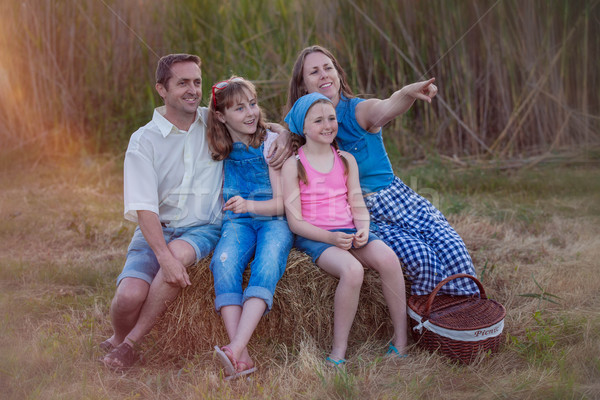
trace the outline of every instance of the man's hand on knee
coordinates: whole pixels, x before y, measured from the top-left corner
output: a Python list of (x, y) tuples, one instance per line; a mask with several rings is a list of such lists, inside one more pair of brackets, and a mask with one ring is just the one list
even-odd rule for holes
[(165, 281), (170, 284), (180, 286), (178, 287), (184, 288), (189, 285), (191, 285), (191, 281), (184, 265), (175, 257), (171, 256), (166, 259), (159, 260), (164, 277)]

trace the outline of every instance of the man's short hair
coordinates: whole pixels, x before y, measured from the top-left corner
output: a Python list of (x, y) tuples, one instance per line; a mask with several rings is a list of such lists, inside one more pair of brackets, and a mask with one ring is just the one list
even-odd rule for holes
[(201, 60), (199, 56), (183, 53), (177, 54), (171, 54), (164, 56), (159, 60), (156, 72), (156, 84), (162, 84), (168, 90), (168, 81), (173, 75), (171, 68), (173, 64), (181, 62), (193, 62), (197, 64), (200, 69), (201, 65)]

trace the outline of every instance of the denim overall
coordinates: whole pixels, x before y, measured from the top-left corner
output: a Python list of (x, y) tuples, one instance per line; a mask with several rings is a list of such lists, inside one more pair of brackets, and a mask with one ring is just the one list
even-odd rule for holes
[[(289, 229), (286, 219), (282, 216), (264, 216), (248, 213), (236, 214), (231, 211), (225, 211), (221, 237), (215, 249), (210, 266), (214, 279), (215, 295), (215, 307), (218, 313), (222, 306), (235, 305), (242, 306), (247, 299), (253, 297), (263, 299), (267, 305), (266, 312), (271, 309), (276, 286), (285, 271), (288, 255), (293, 243), (293, 235)], [(231, 153), (224, 161), (224, 177), (223, 197), (225, 202), (232, 197), (238, 195), (247, 200), (262, 201), (272, 199), (272, 192), (268, 167), (263, 155), (264, 143), (258, 148), (248, 147), (240, 142), (235, 142)], [(243, 273), (251, 260), (251, 273), (247, 288), (242, 291)]]

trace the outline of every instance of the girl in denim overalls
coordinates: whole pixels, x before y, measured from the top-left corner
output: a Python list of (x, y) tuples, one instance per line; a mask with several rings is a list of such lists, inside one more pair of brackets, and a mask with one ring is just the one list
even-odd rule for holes
[[(277, 134), (267, 130), (257, 100), (256, 91), (251, 82), (239, 77), (233, 77), (213, 85), (208, 124), (208, 140), (215, 160), (224, 160), (224, 185), (223, 190), (224, 214), (221, 238), (216, 246), (210, 266), (214, 279), (215, 297), (215, 307), (222, 317), (230, 340), (229, 344), (220, 348), (215, 345), (215, 350), (228, 378), (238, 377), (254, 371), (254, 362), (250, 357), (246, 346), (261, 317), (271, 309), (276, 285), (284, 273), (289, 252), (293, 243), (293, 236), (283, 215), (284, 211), (280, 177), (280, 172), (267, 165), (266, 159), (271, 143), (276, 139)], [(251, 275), (246, 289), (242, 291), (242, 275), (251, 259)]]

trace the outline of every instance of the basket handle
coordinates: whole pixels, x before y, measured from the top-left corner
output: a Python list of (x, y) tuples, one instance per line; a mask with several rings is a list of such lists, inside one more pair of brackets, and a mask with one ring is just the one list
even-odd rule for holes
[(429, 296), (425, 309), (424, 315), (422, 316), (426, 319), (429, 319), (432, 304), (438, 291), (447, 283), (452, 280), (459, 278), (469, 278), (473, 280), (477, 285), (480, 291), (480, 298), (487, 299), (484, 288), (479, 280), (475, 277), (471, 275), (463, 273), (458, 273), (460, 274), (455, 274), (448, 277), (443, 280), (437, 285)]

